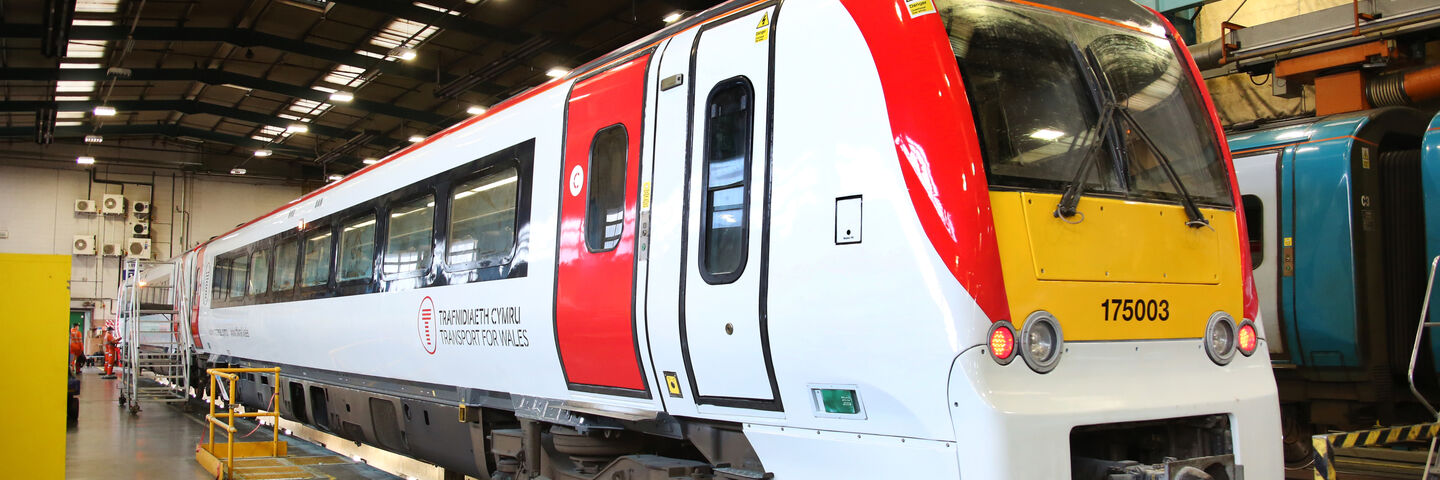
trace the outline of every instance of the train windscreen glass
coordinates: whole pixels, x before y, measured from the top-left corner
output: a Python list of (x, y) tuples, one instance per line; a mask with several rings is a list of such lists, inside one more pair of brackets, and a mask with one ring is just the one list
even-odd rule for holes
[[(1082, 161), (1096, 162), (1084, 173), (1083, 193), (1143, 200), (1181, 201), (1172, 177), (1164, 168), (1165, 159), (1195, 203), (1228, 207), (1233, 203), (1226, 168), (1204, 104), (1185, 65), (1168, 39), (1128, 28), (1026, 6), (986, 0), (941, 0), (937, 2), (968, 92), (991, 186), (1061, 193), (1075, 179)], [(1106, 117), (1115, 124), (1106, 129)]]

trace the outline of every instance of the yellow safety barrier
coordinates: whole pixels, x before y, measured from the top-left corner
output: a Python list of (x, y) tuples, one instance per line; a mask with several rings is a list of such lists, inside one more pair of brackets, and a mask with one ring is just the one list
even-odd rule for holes
[[(277, 405), (280, 368), (209, 368), (209, 413), (206, 417), (207, 423), (207, 440), (197, 448), (196, 459), (208, 471), (216, 472), (217, 477), (232, 478), (235, 458), (268, 456), (279, 457), (287, 454), (288, 444), (279, 440), (279, 416)], [(270, 412), (236, 413), (236, 383), (240, 373), (269, 373), (273, 376)], [(236, 429), (234, 423), (237, 418), (272, 417), (272, 440), (265, 442), (235, 442)], [(226, 379), (228, 399), (225, 412), (216, 413), (217, 391), (217, 378)], [(216, 426), (226, 432), (223, 461), (216, 449), (215, 436)]]

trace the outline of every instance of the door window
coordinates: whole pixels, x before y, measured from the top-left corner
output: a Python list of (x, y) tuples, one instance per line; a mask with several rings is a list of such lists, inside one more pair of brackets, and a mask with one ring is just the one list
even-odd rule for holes
[(1264, 212), (1262, 200), (1257, 195), (1242, 195), (1242, 201), (1247, 230), (1252, 270), (1259, 267), (1263, 263), (1264, 251)]
[(628, 136), (624, 124), (615, 124), (598, 131), (593, 138), (590, 151), (588, 191), (586, 208), (585, 235), (586, 246), (592, 252), (608, 251), (615, 248), (623, 234), (625, 189)]
[(752, 108), (753, 90), (749, 81), (742, 76), (718, 84), (712, 91), (707, 102), (703, 169), (704, 187), (701, 251), (701, 272), (706, 281), (713, 284), (734, 282), (743, 272), (747, 257), (748, 227), (749, 168), (753, 122)]

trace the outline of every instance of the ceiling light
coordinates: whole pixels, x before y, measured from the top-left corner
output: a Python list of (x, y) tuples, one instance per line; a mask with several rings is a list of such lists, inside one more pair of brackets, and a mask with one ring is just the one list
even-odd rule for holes
[(58, 127), (63, 127), (78, 126), (82, 125), (82, 122), (76, 121), (59, 121), (54, 124)]
[(682, 14), (679, 12), (675, 12), (670, 14), (663, 18), (664, 23), (672, 23), (682, 18)]
[(114, 107), (101, 105), (103, 106), (95, 106), (92, 113), (96, 116), (113, 116), (116, 114), (116, 110)]
[(266, 157), (271, 156), (273, 152), (268, 149), (260, 149), (254, 151), (254, 157)]
[(1050, 141), (1057, 139), (1064, 136), (1064, 132), (1046, 128), (1041, 128), (1030, 133), (1029, 136), (1036, 139)]
[(362, 160), (362, 164), (363, 163), (367, 165), (372, 165), (380, 162), (378, 161), (380, 160), (373, 158), (366, 158)]
[(413, 143), (417, 143), (422, 142), (425, 138), (424, 136), (420, 135), (416, 134), (418, 135), (411, 135), (408, 139), (409, 142)]
[(235, 175), (245, 175), (247, 172), (247, 170), (243, 168), (240, 168), (236, 167), (238, 168), (233, 168), (230, 170), (230, 174)]
[(308, 132), (308, 126), (303, 124), (293, 124), (286, 127), (286, 132), (295, 133), (303, 133)]
[(103, 136), (99, 135), (87, 135), (83, 138), (85, 143), (103, 143)]
[(73, 26), (113, 26), (115, 21), (109, 20), (80, 19), (75, 19), (71, 21)]
[(76, 160), (76, 164), (86, 165), (90, 165), (95, 163), (95, 158), (90, 156), (79, 156)]
[(565, 76), (570, 70), (558, 67), (554, 67), (547, 71), (546, 75), (552, 78), (559, 78)]
[(341, 91), (337, 91), (329, 96), (330, 100), (337, 102), (350, 102), (355, 98), (351, 92)]
[(59, 69), (98, 69), (102, 67), (102, 65), (98, 63), (83, 63), (63, 62), (59, 64)]
[(87, 96), (63, 95), (59, 95), (55, 96), (55, 101), (89, 101), (91, 97)]
[(338, 181), (344, 178), (342, 175), (337, 174), (333, 174), (328, 176), (328, 180), (331, 181)]
[(392, 55), (399, 58), (403, 60), (409, 61), (415, 59), (417, 56), (417, 52), (413, 49), (405, 47), (395, 49), (392, 53)]
[(467, 108), (466, 113), (470, 115), (477, 115), (485, 113), (487, 109), (485, 107), (477, 106), (471, 106)]

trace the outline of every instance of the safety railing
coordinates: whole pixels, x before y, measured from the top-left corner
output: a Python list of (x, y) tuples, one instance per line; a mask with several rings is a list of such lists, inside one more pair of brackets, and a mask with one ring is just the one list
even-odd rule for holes
[[(212, 368), (207, 370), (209, 377), (209, 412), (206, 417), (207, 423), (207, 439), (202, 449), (217, 464), (211, 467), (204, 458), (199, 461), (208, 468), (217, 468), (223, 465), (225, 478), (229, 478), (234, 470), (234, 457), (251, 457), (262, 456), (268, 448), (269, 456), (276, 457), (286, 455), (287, 445), (278, 439), (280, 415), (277, 408), (273, 408), (277, 401), (279, 392), (278, 388), (272, 390), (270, 403), (272, 407), (270, 412), (237, 412), (236, 385), (241, 373), (267, 373), (273, 375), (271, 385), (280, 385), (278, 378), (281, 368)], [(237, 452), (235, 418), (271, 417), (272, 440), (268, 442), (245, 442), (237, 444), (242, 448)], [(225, 390), (228, 394), (225, 406), (226, 411), (216, 413), (217, 395), (217, 379), (224, 379), (227, 383)], [(221, 457), (216, 448), (215, 431), (217, 427), (226, 432), (223, 463), (220, 463)], [(198, 459), (201, 452), (197, 452)]]

